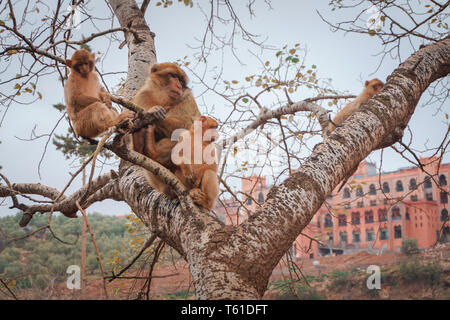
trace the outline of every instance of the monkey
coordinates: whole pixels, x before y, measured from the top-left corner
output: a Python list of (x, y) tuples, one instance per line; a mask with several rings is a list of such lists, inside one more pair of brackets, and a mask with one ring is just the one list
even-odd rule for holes
[(66, 65), (72, 69), (64, 87), (64, 95), (68, 113), (73, 125), (76, 137), (80, 136), (87, 139), (96, 137), (107, 130), (109, 128), (118, 124), (131, 115), (128, 113), (119, 114), (112, 106), (109, 94), (101, 85), (97, 74), (94, 70), (95, 55), (84, 49), (80, 49), (73, 54), (72, 58), (66, 60)]
[[(110, 128), (120, 123), (127, 118), (130, 122), (131, 113), (123, 113), (119, 115), (117, 111), (112, 106), (110, 95), (100, 83), (97, 73), (94, 71), (95, 55), (84, 49), (80, 49), (73, 54), (71, 59), (66, 59), (66, 65), (72, 69), (64, 87), (64, 93), (67, 111), (72, 122), (75, 135), (88, 139), (96, 137), (103, 133)], [(92, 158), (92, 167), (88, 184), (87, 195), (90, 187), (94, 172), (96, 159), (103, 145), (113, 132), (110, 130), (99, 142)]]
[[(384, 84), (380, 79), (374, 78), (375, 79), (365, 81), (365, 88), (361, 94), (356, 97), (356, 99), (346, 105), (335, 117), (329, 124), (329, 135), (336, 127), (336, 125), (340, 125), (349, 117), (360, 108), (361, 103), (365, 102), (369, 100), (383, 88)], [(352, 169), (350, 174), (346, 177), (344, 179), (341, 185), (338, 190), (339, 193), (343, 187), (347, 182), (350, 177), (357, 171), (358, 165)]]
[[(179, 143), (173, 150), (174, 155), (173, 158), (179, 167), (174, 173), (186, 187), (189, 191), (189, 195), (197, 205), (209, 210), (213, 208), (219, 192), (219, 187), (217, 174), (218, 166), (215, 154), (215, 147), (212, 143), (217, 137), (217, 130), (218, 124), (214, 119), (205, 116), (201, 116), (198, 122), (193, 125), (190, 130), (186, 130), (179, 136)], [(198, 141), (194, 141), (196, 137), (202, 139), (201, 143)]]
[(191, 91), (187, 86), (188, 78), (184, 71), (177, 65), (173, 63), (163, 63), (153, 65), (151, 69), (150, 74), (143, 87), (141, 87), (135, 96), (133, 102), (148, 111), (154, 108), (163, 108), (166, 113), (166, 117), (158, 122), (133, 134), (133, 149), (138, 152), (143, 154), (154, 160), (169, 169), (174, 170), (175, 168), (170, 158), (172, 149), (178, 141), (171, 141), (171, 136), (174, 130), (179, 129), (190, 129), (194, 121), (200, 117), (200, 113)]
[(370, 99), (382, 89), (384, 85), (383, 82), (378, 79), (374, 78), (374, 79), (365, 82), (365, 88), (362, 93), (358, 95), (356, 99), (349, 103), (337, 114), (333, 120), (329, 125), (329, 134), (336, 128), (336, 126), (341, 124), (349, 117), (360, 108), (361, 103), (368, 101)]

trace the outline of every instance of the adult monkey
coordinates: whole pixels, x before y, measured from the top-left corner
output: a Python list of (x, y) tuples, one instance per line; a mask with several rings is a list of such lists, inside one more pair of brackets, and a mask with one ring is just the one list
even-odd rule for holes
[(184, 71), (177, 65), (172, 63), (161, 63), (152, 66), (150, 74), (143, 87), (140, 88), (133, 100), (133, 102), (148, 111), (156, 111), (162, 107), (166, 112), (166, 117), (145, 129), (143, 129), (133, 135), (133, 144), (134, 150), (148, 156), (167, 168), (174, 169), (174, 166), (170, 158), (172, 149), (177, 142), (177, 139), (171, 140), (171, 136), (174, 130), (179, 129), (190, 129), (194, 121), (200, 117), (200, 113), (191, 91), (187, 86), (188, 78)]
[[(200, 113), (191, 91), (187, 86), (188, 78), (184, 71), (177, 65), (173, 63), (163, 63), (153, 65), (146, 83), (139, 89), (132, 102), (148, 111), (155, 111), (162, 109), (167, 113), (165, 118), (134, 134), (133, 135), (133, 147), (135, 151), (139, 152), (156, 161), (173, 172), (178, 168), (174, 165), (171, 159), (172, 148), (179, 142), (176, 136), (172, 142), (171, 136), (174, 130), (179, 129), (184, 129), (189, 130), (192, 126), (194, 121), (200, 118)], [(170, 195), (169, 187), (164, 184), (159, 178), (148, 172), (147, 175), (149, 182), (158, 190)]]

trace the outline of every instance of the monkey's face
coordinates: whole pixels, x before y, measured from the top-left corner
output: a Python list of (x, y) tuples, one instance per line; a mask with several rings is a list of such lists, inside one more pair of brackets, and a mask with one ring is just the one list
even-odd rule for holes
[(151, 76), (154, 80), (159, 82), (165, 89), (169, 98), (175, 101), (181, 98), (184, 90), (187, 88), (187, 83), (188, 79), (184, 71), (175, 64), (171, 63), (162, 63), (153, 65), (151, 71)]
[(381, 91), (384, 85), (384, 83), (378, 79), (373, 79), (369, 81), (366, 81), (366, 89), (371, 96), (375, 95), (376, 94), (380, 91)]
[(93, 69), (93, 61), (89, 60), (83, 60), (74, 65), (74, 69), (83, 77), (87, 77), (89, 74)]
[(183, 85), (182, 81), (178, 75), (173, 73), (168, 73), (167, 76), (167, 83), (168, 83), (167, 87), (168, 91), (168, 95), (171, 99), (176, 100), (180, 98), (183, 92)]
[(88, 77), (89, 73), (93, 71), (94, 67), (95, 56), (86, 50), (84, 49), (80, 49), (74, 53), (71, 60), (67, 60), (67, 65), (72, 68), (75, 72), (79, 73), (82, 77)]

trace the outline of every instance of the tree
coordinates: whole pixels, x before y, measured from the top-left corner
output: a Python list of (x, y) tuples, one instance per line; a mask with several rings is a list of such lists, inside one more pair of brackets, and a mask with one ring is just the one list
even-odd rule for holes
[[(433, 83), (447, 76), (450, 70), (450, 38), (440, 33), (425, 36), (430, 43), (418, 50), (400, 64), (390, 75), (382, 92), (368, 102), (340, 128), (330, 135), (325, 135), (328, 122), (327, 110), (315, 103), (328, 99), (332, 101), (350, 97), (337, 94), (317, 78), (314, 65), (308, 70), (301, 59), (299, 46), (285, 47), (275, 53), (281, 65), (271, 68), (269, 61), (262, 63), (267, 67), (262, 75), (251, 75), (246, 80), (254, 87), (262, 89), (257, 95), (239, 95), (233, 100), (222, 92), (221, 96), (230, 101), (237, 112), (251, 101), (258, 106), (259, 114), (251, 113), (250, 123), (222, 143), (227, 149), (222, 160), (224, 169), (228, 155), (236, 151), (233, 147), (234, 137), (241, 139), (262, 126), (279, 126), (283, 137), (280, 147), (285, 153), (283, 165), (288, 178), (272, 188), (265, 201), (249, 219), (236, 226), (226, 226), (215, 216), (195, 207), (182, 186), (174, 177), (157, 166), (153, 161), (139, 157), (124, 144), (122, 134), (117, 133), (108, 149), (121, 158), (119, 174), (106, 173), (94, 179), (82, 207), (86, 208), (96, 202), (108, 199), (126, 202), (151, 232), (177, 251), (188, 262), (194, 282), (196, 297), (200, 299), (260, 299), (267, 288), (268, 279), (276, 265), (331, 192), (371, 151), (389, 146), (399, 141), (424, 91)], [(17, 93), (26, 92), (41, 97), (32, 79), (49, 68), (57, 71), (63, 80), (65, 76), (64, 61), (68, 49), (114, 32), (124, 32), (129, 54), (127, 78), (119, 92), (127, 101), (132, 98), (145, 79), (149, 65), (156, 62), (154, 37), (143, 15), (149, 2), (145, 0), (140, 9), (134, 0), (109, 0), (108, 5), (121, 26), (97, 33), (78, 41), (71, 40), (70, 29), (66, 32), (62, 26), (72, 18), (70, 14), (63, 14), (60, 0), (52, 18), (44, 18), (41, 28), (50, 30), (50, 36), (39, 39), (41, 34), (32, 32), (30, 37), (20, 32), (25, 20), (18, 18), (10, 0), (6, 2), (4, 10), (11, 16), (5, 21), (0, 21), (0, 28), (16, 42), (2, 40), (0, 56), (6, 60), (19, 56), (29, 58), (27, 71), (17, 76), (26, 80), (15, 86), (13, 94), (2, 96), (11, 104), (18, 99)], [(30, 216), (38, 212), (60, 212), (70, 217), (78, 210), (77, 201), (85, 195), (88, 187), (83, 187), (66, 197), (53, 187), (30, 183), (11, 183), (4, 177), (5, 184), (0, 185), (0, 197), (11, 197), (14, 208), (20, 209)], [(309, 124), (317, 119), (321, 127), (314, 135), (324, 134), (323, 142), (316, 145), (310, 155), (300, 161), (288, 144), (289, 138), (302, 140), (303, 133), (291, 129), (286, 137), (287, 125), (281, 121), (298, 112), (307, 112)], [(175, 189), (180, 201), (171, 200), (151, 189), (144, 177), (143, 168), (157, 173)], [(281, 103), (281, 107), (269, 110), (258, 101), (262, 93), (282, 92), (286, 90), (287, 104)], [(244, 39), (263, 47), (253, 35), (245, 30), (231, 5), (227, 2), (229, 17)], [(294, 103), (287, 97), (301, 85), (311, 89), (316, 96)], [(54, 203), (24, 204), (18, 200), (17, 195), (34, 194), (51, 199)], [(425, 24), (436, 23), (431, 19), (440, 19), (449, 2), (442, 4), (432, 1), (436, 10)], [(417, 27), (403, 32), (392, 31), (391, 36), (400, 38), (418, 35), (420, 23)], [(210, 27), (205, 34), (220, 42), (233, 43), (217, 36), (211, 26), (213, 20), (222, 18), (210, 15)], [(213, 45), (204, 42), (199, 56), (206, 61)], [(239, 200), (226, 184), (222, 169), (220, 173), (222, 186)], [(292, 78), (270, 77), (282, 69)], [(232, 90), (239, 81), (233, 80), (224, 83), (227, 90)], [(379, 31), (366, 27), (363, 31), (369, 35), (376, 35)], [(75, 6), (87, 11), (84, 1), (74, 1)], [(332, 1), (333, 6), (346, 8), (341, 1)], [(88, 266), (94, 265), (94, 257), (88, 256)], [(191, 65), (188, 61), (180, 61), (187, 69)], [(161, 1), (166, 7), (173, 4), (168, 1)], [(294, 161), (301, 164), (294, 172)], [(41, 70), (34, 71), (35, 65), (42, 65)], [(247, 6), (252, 15), (252, 1)], [(390, 20), (386, 13), (382, 21)], [(188, 5), (192, 5), (192, 1), (184, 1)]]

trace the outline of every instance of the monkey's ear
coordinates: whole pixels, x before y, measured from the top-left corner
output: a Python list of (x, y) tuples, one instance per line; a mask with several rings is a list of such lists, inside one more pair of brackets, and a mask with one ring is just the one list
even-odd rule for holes
[(205, 122), (206, 124), (207, 118), (206, 116), (200, 116), (200, 119), (203, 125)]
[(369, 81), (367, 79), (365, 82), (365, 86), (366, 88), (369, 84)]
[(154, 64), (151, 69), (151, 73), (157, 72), (159, 69), (159, 65), (158, 64)]
[(95, 53), (91, 53), (92, 58), (95, 62)]
[(72, 60), (70, 59), (66, 59), (66, 65), (70, 68), (72, 68)]

